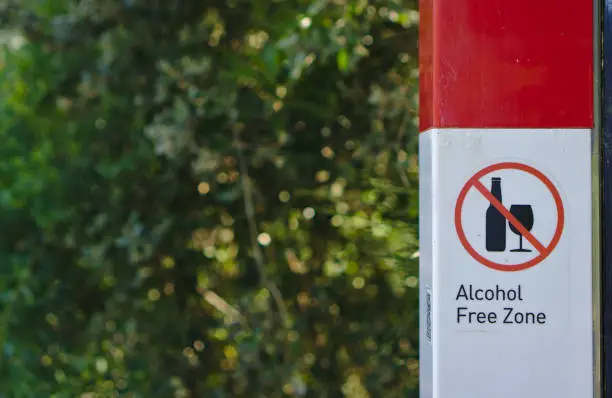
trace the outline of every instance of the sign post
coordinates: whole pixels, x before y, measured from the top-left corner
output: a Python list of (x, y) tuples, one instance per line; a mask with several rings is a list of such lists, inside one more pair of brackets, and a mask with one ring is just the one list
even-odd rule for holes
[(602, 372), (604, 384), (604, 398), (612, 398), (612, 1), (606, 0), (603, 4), (603, 68), (602, 79), (603, 83), (602, 102), (602, 128), (603, 132), (602, 139), (602, 215), (601, 220), (602, 242), (602, 294), (603, 298), (602, 307), (602, 327), (603, 339)]
[(595, 18), (597, 6), (588, 1), (560, 0), (469, 1), (459, 0), (421, 0), (420, 208), (420, 329), (420, 398), (581, 398), (600, 396), (599, 366), (598, 211), (596, 197), (598, 192), (597, 85), (595, 32), (600, 28)]

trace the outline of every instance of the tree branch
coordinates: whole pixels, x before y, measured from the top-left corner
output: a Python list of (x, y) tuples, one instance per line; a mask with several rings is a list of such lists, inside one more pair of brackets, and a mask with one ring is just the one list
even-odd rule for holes
[(234, 145), (237, 149), (241, 183), (243, 188), (243, 192), (244, 208), (248, 224), (250, 239), (254, 259), (259, 272), (261, 285), (269, 291), (279, 311), (282, 325), (286, 328), (288, 324), (287, 310), (283, 300), (282, 294), (274, 282), (270, 280), (266, 271), (263, 253), (257, 241), (258, 234), (257, 224), (255, 216), (254, 196), (252, 184), (249, 174), (248, 165), (243, 152), (243, 145), (241, 145), (240, 132), (239, 127), (235, 127), (233, 134)]

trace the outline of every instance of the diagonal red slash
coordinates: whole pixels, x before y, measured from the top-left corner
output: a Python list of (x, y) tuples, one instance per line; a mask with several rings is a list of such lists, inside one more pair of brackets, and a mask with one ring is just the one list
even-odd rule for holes
[(537, 250), (541, 253), (543, 253), (548, 249), (538, 241), (519, 221), (504, 207), (502, 203), (497, 200), (487, 189), (480, 181), (474, 179), (473, 185), (507, 220), (520, 232), (522, 236), (526, 238), (534, 247)]

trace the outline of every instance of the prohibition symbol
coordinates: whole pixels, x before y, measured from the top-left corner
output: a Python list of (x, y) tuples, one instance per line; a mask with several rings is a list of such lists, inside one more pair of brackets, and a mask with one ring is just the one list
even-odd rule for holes
[(455, 226), (458, 237), (463, 246), (474, 259), (485, 266), (498, 271), (521, 271), (539, 264), (553, 252), (561, 237), (564, 225), (564, 210), (562, 200), (558, 190), (548, 177), (538, 170), (525, 164), (513, 162), (503, 162), (491, 165), (479, 171), (468, 180), (459, 193), (455, 208)]

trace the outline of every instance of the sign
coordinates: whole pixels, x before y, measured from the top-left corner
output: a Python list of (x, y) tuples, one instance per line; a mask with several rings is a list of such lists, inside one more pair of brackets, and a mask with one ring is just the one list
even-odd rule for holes
[[(420, 282), (423, 287), (422, 350), (433, 353), (421, 360), (422, 366), (430, 366), (445, 383), (437, 385), (441, 393), (429, 395), (422, 392), (424, 397), (510, 398), (519, 396), (528, 398), (553, 397), (571, 398), (587, 396), (593, 373), (592, 328), (592, 227), (590, 133), (589, 129), (434, 129), (421, 134), (421, 254)], [(505, 390), (497, 391), (495, 386), (503, 386)]]
[[(460, 192), (455, 209), (455, 225), (459, 239), (467, 251), (475, 260), (488, 267), (500, 271), (520, 271), (536, 265), (549, 256), (559, 242), (564, 227), (564, 209), (559, 191), (544, 173), (528, 165), (514, 162), (505, 162), (491, 165), (481, 170), (469, 179)], [(505, 207), (502, 198), (502, 183), (519, 202)], [(508, 249), (507, 226), (519, 239), (519, 248)], [(479, 211), (470, 215), (466, 208), (477, 209), (484, 206), (487, 212)], [(534, 247), (532, 249), (522, 247), (524, 239)], [(484, 185), (490, 179), (491, 191)], [(468, 201), (475, 203), (466, 206), (467, 195), (470, 194)], [(551, 195), (548, 199), (545, 190)]]
[(419, 0), (419, 42), (419, 141), (420, 207), (419, 212), (420, 398), (589, 398), (600, 392), (598, 335), (598, 299), (594, 288), (600, 285), (594, 264), (592, 231), (598, 220), (594, 205), (598, 181), (592, 175), (597, 154), (595, 116), (601, 114), (594, 83), (599, 83), (594, 73), (602, 64), (596, 44), (599, 40), (595, 2), (568, 0), (490, 0), (475, 2), (451, 0)]

